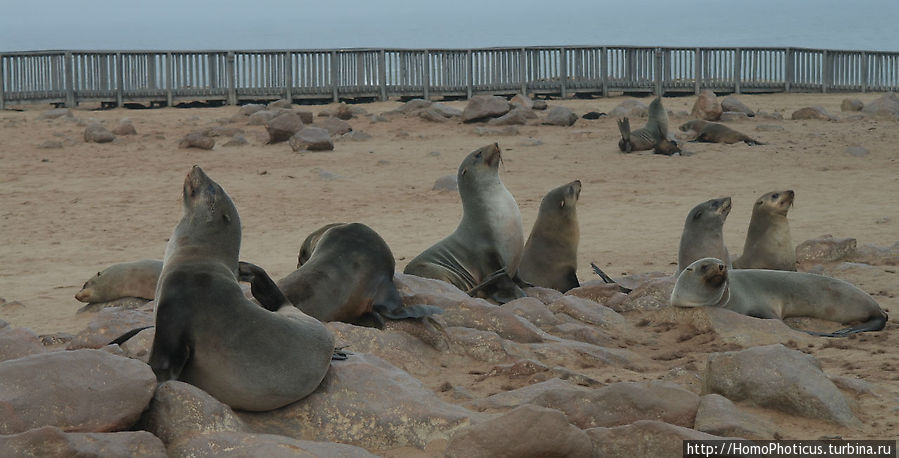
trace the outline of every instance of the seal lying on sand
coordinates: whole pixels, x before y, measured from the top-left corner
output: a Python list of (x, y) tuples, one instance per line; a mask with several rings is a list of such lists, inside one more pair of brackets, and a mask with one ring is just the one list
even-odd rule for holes
[(233, 408), (257, 411), (271, 410), (302, 399), (316, 389), (327, 372), (334, 349), (334, 339), (322, 323), (286, 303), (275, 313), (256, 305), (245, 297), (238, 283), (238, 255), (241, 239), (241, 226), (237, 210), (226, 192), (195, 165), (184, 180), (184, 216), (175, 228), (167, 246), (161, 275), (156, 293), (157, 302), (155, 311), (156, 331), (149, 362), (159, 381), (177, 379), (197, 386)]
[(463, 217), (455, 231), (411, 260), (404, 269), (404, 273), (446, 281), (473, 296), (489, 298), (501, 304), (525, 296), (519, 285), (521, 281), (517, 277), (524, 244), (521, 217), (517, 202), (501, 181), (498, 174), (501, 153), (497, 143), (474, 150), (462, 162), (457, 173), (458, 184), (463, 208)]
[(729, 256), (723, 240), (723, 225), (731, 209), (731, 197), (725, 197), (707, 201), (695, 206), (688, 214), (685, 221), (678, 252), (678, 264), (677, 273), (679, 273), (695, 260), (707, 257), (713, 257), (722, 259), (729, 265)]
[(679, 129), (684, 132), (693, 131), (698, 135), (691, 141), (732, 144), (739, 142), (743, 142), (751, 146), (764, 144), (752, 138), (725, 125), (717, 123), (700, 120), (692, 120), (680, 126)]
[(742, 255), (733, 262), (734, 269), (766, 269), (792, 271), (796, 271), (796, 262), (795, 249), (792, 242), (787, 214), (794, 201), (795, 193), (791, 190), (769, 192), (761, 196), (754, 205), (744, 246)]
[(761, 318), (813, 317), (843, 323), (862, 322), (858, 325), (829, 333), (806, 332), (815, 335), (835, 337), (866, 331), (878, 331), (883, 329), (888, 318), (871, 296), (853, 285), (842, 280), (815, 274), (761, 269), (729, 270), (721, 260), (713, 258), (703, 258), (689, 265), (678, 277), (670, 301), (672, 306), (689, 307), (711, 306), (724, 308), (746, 315)]
[[(305, 313), (321, 321), (341, 321), (383, 328), (383, 318), (394, 319), (419, 318), (442, 312), (439, 307), (424, 305), (412, 305), (404, 308), (394, 282), (395, 260), (387, 243), (370, 227), (360, 223), (338, 224), (327, 225), (310, 234), (304, 242), (300, 251), (298, 269), (277, 282), (277, 286), (286, 296), (290, 302)], [(251, 281), (252, 287), (256, 290), (256, 285)], [(253, 295), (259, 299), (255, 290)]]
[(675, 142), (668, 139), (668, 115), (661, 103), (661, 97), (657, 97), (649, 104), (649, 118), (645, 126), (639, 129), (631, 131), (628, 117), (618, 120), (618, 126), (622, 137), (618, 144), (620, 151), (627, 153), (634, 151), (652, 150), (657, 154), (671, 155), (681, 151)]
[(551, 190), (544, 198), (539, 208), (538, 215), (525, 246), (519, 269), (519, 273), (522, 279), (535, 285), (564, 292), (580, 286), (576, 273), (577, 269), (577, 251), (579, 240), (579, 229), (576, 211), (576, 206), (581, 189), (581, 182), (577, 180)]
[(75, 296), (78, 301), (91, 304), (111, 301), (127, 297), (133, 297), (154, 300), (158, 279), (163, 265), (163, 261), (146, 259), (131, 262), (116, 264), (108, 267), (87, 281)]

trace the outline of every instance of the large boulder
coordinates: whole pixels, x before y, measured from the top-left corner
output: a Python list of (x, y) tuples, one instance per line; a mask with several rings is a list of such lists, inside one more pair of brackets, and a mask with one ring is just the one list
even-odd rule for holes
[(821, 120), (832, 121), (836, 119), (826, 111), (823, 107), (817, 106), (805, 107), (793, 112), (791, 116), (791, 120)]
[[(536, 117), (532, 110), (519, 107), (516, 107), (500, 117), (491, 119), (488, 121), (488, 125), (496, 126), (519, 125), (523, 125), (527, 124), (528, 120)], [(534, 115), (531, 117), (528, 115)]]
[(156, 386), (156, 377), (148, 365), (135, 360), (118, 356), (99, 350), (76, 350), (38, 354), (0, 363), (0, 418), (0, 434), (12, 434), (47, 425), (60, 427), (67, 431), (80, 432), (106, 432), (127, 429), (135, 423), (150, 401)]
[(240, 107), (238, 111), (238, 115), (248, 117), (255, 113), (260, 111), (265, 110), (265, 105), (260, 104), (256, 104), (250, 103), (252, 104), (247, 104)]
[(243, 422), (239, 419), (230, 407), (222, 403), (198, 387), (179, 381), (166, 381), (158, 386), (147, 410), (141, 420), (141, 427), (157, 436), (169, 447), (194, 435), (226, 431), (241, 431), (245, 429)]
[(12, 328), (0, 319), (0, 362), (15, 359), (34, 354), (47, 352), (38, 336), (33, 332), (26, 328)]
[(559, 126), (565, 126), (565, 127), (573, 125), (579, 117), (567, 107), (559, 106), (555, 106), (550, 108), (542, 124), (545, 124)]
[(321, 119), (316, 123), (316, 127), (322, 128), (327, 130), (330, 136), (340, 136), (353, 130), (351, 125), (345, 121), (336, 117), (329, 117)]
[(610, 428), (600, 427), (590, 429), (586, 431), (593, 441), (594, 449), (593, 456), (600, 457), (670, 457), (683, 456), (683, 440), (720, 440), (725, 438), (701, 432), (686, 427), (668, 424), (664, 422), (647, 420), (641, 420), (629, 425)]
[(111, 132), (115, 135), (123, 136), (128, 135), (133, 135), (138, 134), (131, 120), (127, 118), (123, 118), (118, 121), (116, 125)]
[(307, 126), (289, 138), (289, 143), (293, 151), (329, 151), (334, 149), (334, 144), (330, 136), (329, 132), (325, 129), (317, 127)]
[(876, 115), (881, 115), (899, 119), (899, 98), (895, 93), (890, 92), (867, 104), (865, 104), (861, 111), (864, 113)]
[(131, 330), (141, 327), (153, 326), (155, 322), (152, 312), (137, 310), (124, 310), (117, 308), (106, 308), (97, 313), (96, 317), (90, 322), (84, 330), (80, 331), (68, 345), (67, 349), (71, 350), (83, 348), (101, 348), (120, 336)]
[(255, 434), (243, 432), (214, 432), (193, 437), (169, 449), (169, 456), (198, 458), (207, 457), (211, 458), (228, 457), (235, 458), (256, 457), (277, 458), (310, 457), (364, 458), (377, 457), (363, 448), (345, 444), (300, 440), (283, 436), (266, 434)]
[(145, 431), (100, 433), (66, 432), (59, 428), (51, 426), (47, 426), (12, 435), (0, 435), (0, 456), (7, 457), (100, 457), (143, 458), (163, 458), (167, 456), (165, 447), (161, 441), (150, 433)]
[(115, 135), (99, 123), (92, 123), (86, 127), (83, 136), (85, 142), (102, 143), (108, 143), (115, 140)]
[(721, 102), (721, 107), (724, 112), (731, 112), (742, 113), (749, 117), (755, 116), (755, 112), (734, 96), (732, 95), (727, 95)]
[(725, 436), (740, 437), (752, 440), (767, 440), (774, 439), (777, 428), (774, 424), (764, 419), (741, 410), (728, 399), (717, 394), (708, 394), (701, 397), (696, 416), (694, 429), (718, 436)]
[(490, 95), (476, 95), (471, 98), (463, 111), (461, 118), (464, 123), (477, 122), (504, 115), (511, 109), (511, 105), (503, 98)]
[(626, 117), (630, 119), (641, 117), (648, 117), (648, 106), (639, 100), (633, 99), (628, 99), (619, 104), (609, 112), (609, 116), (613, 118), (622, 118)]
[(853, 238), (835, 238), (831, 235), (825, 235), (818, 238), (807, 240), (799, 244), (795, 249), (797, 262), (801, 264), (808, 263), (825, 263), (838, 261), (850, 257), (856, 252), (857, 246), (857, 241)]
[(525, 95), (521, 94), (517, 94), (510, 99), (510, 104), (530, 110), (534, 109), (534, 101), (529, 97)]
[(841, 103), (841, 111), (846, 112), (856, 112), (860, 111), (865, 107), (862, 101), (856, 98), (845, 98)]
[(266, 125), (266, 129), (269, 134), (268, 144), (272, 144), (289, 140), (295, 134), (305, 127), (299, 115), (292, 111), (284, 111), (269, 121)]
[(179, 148), (194, 148), (206, 150), (212, 150), (215, 145), (215, 139), (209, 136), (207, 131), (194, 131), (184, 136), (179, 142)]
[(494, 305), (478, 299), (471, 299), (446, 307), (441, 316), (448, 326), (460, 326), (469, 328), (495, 332), (502, 338), (518, 342), (530, 343), (543, 341), (540, 330), (531, 323), (502, 307)]
[(713, 91), (706, 89), (699, 94), (696, 101), (692, 107), (691, 114), (694, 118), (709, 121), (718, 121), (723, 111), (722, 107)]

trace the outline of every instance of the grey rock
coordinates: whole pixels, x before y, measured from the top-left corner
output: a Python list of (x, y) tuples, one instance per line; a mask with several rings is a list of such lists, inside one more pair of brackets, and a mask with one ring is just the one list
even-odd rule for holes
[(795, 350), (788, 349), (779, 343), (734, 352), (714, 353), (709, 356), (703, 380), (702, 394), (718, 393), (734, 401), (749, 401), (759, 406), (773, 409), (800, 416), (825, 420), (845, 426), (852, 426), (858, 423), (846, 399), (840, 391), (827, 377), (814, 357)]
[(422, 99), (412, 99), (403, 104), (403, 105), (395, 110), (400, 113), (407, 114), (411, 114), (427, 108), (431, 107), (432, 103), (431, 101)]
[(449, 118), (444, 116), (436, 110), (432, 108), (427, 108), (417, 112), (419, 117), (422, 119), (430, 122), (443, 123), (449, 122)]
[(470, 357), (474, 360), (493, 363), (506, 362), (516, 358), (527, 358), (531, 355), (524, 351), (519, 351), (514, 355), (509, 354), (509, 349), (513, 347), (511, 342), (501, 337), (495, 332), (450, 325), (446, 330), (450, 343), (450, 351), (458, 355)]
[(99, 433), (66, 432), (51, 425), (12, 435), (0, 435), (0, 456), (9, 457), (99, 457), (122, 458), (165, 458), (167, 455), (165, 447), (159, 439), (146, 431)]
[(491, 304), (479, 299), (469, 299), (469, 300), (445, 307), (441, 316), (448, 326), (459, 326), (493, 332), (497, 333), (500, 337), (517, 342), (530, 343), (543, 341), (540, 331), (531, 323), (508, 310), (502, 307)]
[(714, 92), (710, 90), (706, 89), (699, 94), (691, 110), (691, 114), (694, 118), (709, 121), (715, 121), (719, 120), (723, 110)]
[(510, 104), (525, 108), (529, 110), (533, 109), (534, 101), (529, 97), (522, 94), (517, 94), (510, 99)]
[(864, 108), (864, 104), (861, 100), (854, 98), (845, 98), (841, 103), (841, 111), (846, 112), (856, 112), (860, 111)]
[(782, 114), (778, 112), (761, 112), (761, 111), (756, 113), (756, 116), (760, 118), (771, 120), (783, 120), (784, 118)]
[(404, 305), (424, 304), (433, 305), (443, 308), (449, 307), (454, 305), (471, 299), (471, 297), (454, 286), (444, 281), (395, 272), (394, 277), (394, 281), (402, 299)]
[(353, 325), (334, 321), (326, 324), (340, 345), (346, 345), (352, 352), (374, 355), (411, 374), (418, 376), (435, 374), (440, 370), (436, 362), (441, 358), (441, 352), (449, 349), (449, 336), (438, 326), (434, 326), (430, 320), (388, 320), (383, 330)]
[(577, 297), (595, 302), (599, 304), (606, 305), (611, 301), (623, 300), (627, 296), (622, 293), (618, 284), (610, 283), (606, 283), (601, 280), (592, 280), (583, 283), (578, 287), (569, 290), (564, 294)]
[(269, 110), (278, 109), (278, 108), (289, 109), (293, 106), (291, 100), (284, 99), (280, 99), (269, 103), (266, 108)]
[(748, 115), (746, 113), (730, 111), (723, 111), (718, 121), (724, 122), (728, 122), (739, 121), (748, 119)]
[(372, 139), (371, 135), (362, 131), (355, 130), (342, 134), (338, 140), (360, 141), (364, 141)]
[(682, 455), (684, 440), (722, 440), (722, 437), (700, 432), (689, 428), (651, 420), (641, 420), (629, 425), (608, 428), (602, 427), (589, 429), (585, 432), (592, 438), (594, 446), (593, 456), (602, 457), (673, 457)]
[(612, 346), (617, 345), (618, 339), (609, 332), (596, 326), (592, 326), (577, 322), (567, 322), (555, 325), (547, 330), (550, 334), (567, 339), (578, 341), (600, 346)]
[(147, 410), (141, 420), (141, 427), (152, 433), (170, 447), (187, 437), (199, 434), (228, 431), (243, 431), (246, 427), (230, 407), (220, 402), (198, 387), (179, 381), (165, 381), (158, 386)]
[(248, 118), (248, 125), (264, 125), (276, 117), (277, 113), (272, 111), (266, 110), (263, 110), (252, 113)]
[(186, 457), (208, 457), (212, 458), (225, 457), (241, 458), (250, 457), (284, 458), (303, 457), (364, 458), (377, 456), (362, 448), (344, 444), (303, 440), (299, 440), (283, 436), (267, 434), (255, 434), (243, 432), (215, 432), (194, 436), (169, 449), (169, 456)]
[(107, 308), (98, 312), (96, 317), (90, 322), (84, 330), (80, 331), (68, 345), (66, 349), (71, 350), (83, 348), (101, 348), (116, 338), (133, 329), (140, 327), (153, 326), (155, 322), (152, 312), (137, 310), (124, 310), (117, 308)]
[(38, 148), (43, 149), (60, 149), (64, 147), (63, 143), (59, 141), (47, 140), (38, 145)]
[(553, 378), (545, 381), (528, 385), (518, 389), (505, 391), (472, 401), (466, 404), (469, 408), (480, 411), (509, 409), (528, 404), (535, 405), (545, 404), (542, 399), (553, 397), (566, 399), (573, 398), (582, 398), (588, 395), (592, 390), (564, 381), (559, 378)]
[(248, 117), (259, 111), (265, 110), (265, 106), (261, 104), (247, 104), (240, 107), (238, 111), (239, 115)]
[(626, 326), (626, 321), (623, 316), (608, 307), (599, 304), (593, 301), (574, 296), (564, 296), (564, 297), (549, 305), (548, 309), (556, 313), (564, 313), (580, 321), (607, 329), (621, 329)]
[(476, 95), (471, 98), (463, 111), (461, 118), (465, 123), (482, 121), (487, 119), (501, 116), (510, 111), (511, 107), (508, 101), (500, 97), (489, 95)]
[(488, 121), (488, 125), (495, 126), (526, 125), (528, 121), (528, 113), (533, 114), (532, 110), (516, 107), (500, 117), (491, 119)]
[(69, 118), (73, 118), (73, 114), (71, 109), (67, 108), (56, 108), (45, 111), (39, 115), (38, 119), (56, 119), (64, 117)]
[(780, 125), (765, 124), (756, 126), (755, 130), (758, 131), (763, 132), (780, 131), (784, 131), (785, 129), (784, 127)]
[(472, 131), (475, 135), (482, 136), (514, 136), (519, 134), (518, 129), (514, 126), (506, 126), (501, 128), (475, 127)]
[(236, 135), (230, 139), (230, 140), (223, 144), (224, 147), (236, 147), (248, 145), (249, 143), (247, 139), (241, 135)]
[(83, 136), (85, 142), (102, 143), (108, 143), (115, 140), (115, 135), (100, 124), (90, 124), (85, 130)]
[(463, 112), (458, 109), (442, 103), (433, 103), (430, 108), (437, 113), (444, 117), (449, 118), (454, 118), (461, 117)]
[(699, 431), (719, 436), (739, 437), (752, 440), (767, 440), (774, 439), (777, 426), (767, 420), (745, 412), (741, 410), (728, 399), (718, 394), (708, 394), (701, 397), (696, 416), (694, 428)]
[(322, 128), (327, 130), (330, 136), (339, 136), (347, 133), (353, 130), (351, 125), (340, 118), (334, 117), (332, 118), (325, 118), (316, 123), (316, 127)]
[(458, 192), (458, 183), (456, 175), (447, 175), (437, 179), (433, 185), (432, 190), (439, 191), (443, 191)]
[(289, 139), (289, 143), (293, 151), (300, 151), (304, 150), (313, 151), (328, 151), (334, 149), (334, 145), (327, 130), (316, 127), (309, 126), (303, 128)]
[(721, 102), (721, 107), (724, 112), (735, 112), (742, 113), (749, 117), (755, 116), (754, 111), (747, 106), (741, 101), (736, 97), (732, 95), (727, 95)]
[(867, 104), (865, 104), (861, 111), (866, 114), (886, 116), (887, 118), (899, 119), (899, 98), (894, 92), (890, 92)]
[(148, 364), (153, 341), (155, 336), (155, 328), (149, 328), (141, 331), (120, 345), (123, 352), (123, 356), (139, 360)]
[(545, 100), (544, 100), (537, 99), (533, 100), (533, 105), (531, 108), (538, 111), (547, 110), (548, 106)]
[(215, 139), (209, 136), (204, 132), (195, 131), (187, 134), (179, 141), (179, 148), (194, 148), (206, 150), (212, 150), (215, 145)]
[(676, 277), (671, 276), (648, 278), (633, 286), (632, 291), (623, 297), (621, 296), (612, 297), (607, 302), (608, 307), (615, 311), (620, 313), (637, 310), (658, 310), (669, 306), (670, 296), (676, 282)]
[(353, 110), (351, 106), (345, 103), (341, 102), (337, 107), (334, 112), (334, 118), (341, 120), (348, 120), (354, 118), (356, 114)]
[(121, 118), (111, 132), (115, 135), (121, 136), (130, 135), (136, 135), (137, 132), (131, 120), (127, 118)]
[(556, 290), (537, 286), (527, 287), (523, 289), (529, 298), (530, 297), (535, 298), (547, 305), (548, 305), (562, 298), (564, 294)]
[(648, 106), (639, 100), (629, 99), (622, 102), (609, 112), (609, 116), (613, 118), (622, 118), (627, 117), (630, 119), (641, 117), (648, 117)]
[(80, 432), (102, 432), (123, 430), (132, 426), (149, 403), (156, 385), (156, 378), (149, 366), (138, 361), (113, 355), (100, 350), (77, 350), (36, 354), (0, 363), (0, 409), (4, 412), (0, 419), (0, 434), (13, 434), (44, 426), (57, 426), (67, 431)]
[(565, 126), (565, 127), (573, 125), (579, 117), (567, 107), (555, 106), (550, 108), (542, 124), (545, 124), (559, 126)]
[(796, 259), (798, 263), (822, 263), (833, 262), (845, 259), (851, 256), (856, 252), (857, 242), (855, 238), (841, 238), (837, 239), (830, 235), (825, 235), (815, 239), (807, 240), (799, 244), (796, 248)]
[(25, 328), (14, 328), (10, 326), (2, 326), (0, 329), (0, 362), (15, 359), (34, 354), (47, 352), (41, 340), (36, 334), (29, 329)]
[(833, 121), (836, 119), (828, 113), (823, 107), (817, 106), (812, 107), (805, 107), (793, 112), (791, 116), (791, 120), (820, 120)]
[(304, 125), (299, 115), (291, 111), (284, 111), (269, 121), (266, 125), (266, 129), (269, 134), (268, 144), (272, 144), (287, 141), (295, 134), (302, 130)]
[(543, 329), (547, 329), (556, 325), (560, 324), (560, 321), (553, 312), (548, 309), (546, 305), (535, 297), (523, 297), (509, 302), (503, 305), (503, 309), (523, 318)]
[(592, 441), (586, 433), (568, 422), (565, 415), (557, 410), (527, 405), (516, 408), (504, 415), (458, 431), (446, 446), (445, 457), (475, 458), (480, 457), (582, 457), (591, 456), (593, 449)]

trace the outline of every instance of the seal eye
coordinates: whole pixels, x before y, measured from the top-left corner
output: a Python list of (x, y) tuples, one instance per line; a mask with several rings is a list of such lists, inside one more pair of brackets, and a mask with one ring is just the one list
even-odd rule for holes
[(772, 199), (777, 199), (779, 197), (779, 193), (776, 193), (772, 195)]
[(479, 152), (474, 156), (478, 159), (480, 159), (482, 157), (482, 153), (480, 152)]
[(699, 219), (702, 215), (702, 210), (698, 211), (694, 214), (693, 219), (695, 220)]
[(563, 200), (561, 201), (560, 202), (560, 208), (564, 208), (565, 204), (565, 201)]

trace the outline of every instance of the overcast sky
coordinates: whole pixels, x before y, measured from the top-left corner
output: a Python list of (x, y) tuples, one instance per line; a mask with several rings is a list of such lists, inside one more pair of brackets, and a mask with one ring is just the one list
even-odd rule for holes
[(790, 46), (847, 49), (899, 50), (899, 0), (618, 0), (612, 1), (590, 0), (562, 1), (534, 0), (501, 1), (475, 0), (424, 1), (384, 0), (319, 0), (314, 2), (283, 0), (236, 1), (232, 0), (161, 0), (149, 1), (105, 0), (3, 0), (0, 18), (0, 51), (55, 49), (276, 49), (363, 47), (440, 48), (546, 45), (762, 46)]

